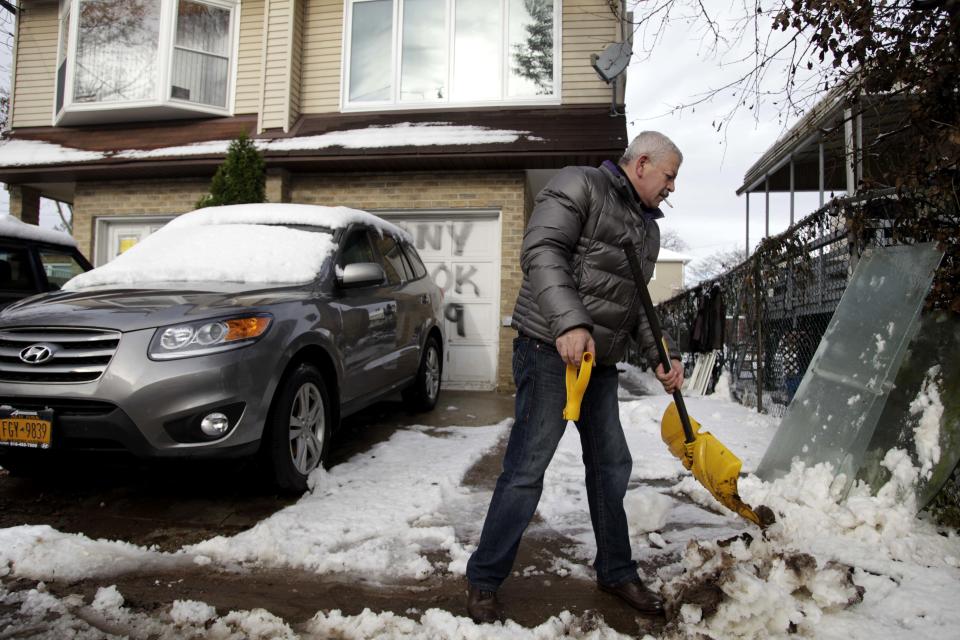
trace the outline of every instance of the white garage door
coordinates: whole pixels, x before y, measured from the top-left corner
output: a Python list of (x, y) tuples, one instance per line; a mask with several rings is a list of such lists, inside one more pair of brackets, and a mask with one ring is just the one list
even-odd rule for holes
[(500, 212), (409, 212), (388, 214), (380, 212), (381, 216), (388, 218), (410, 233), (431, 277), (444, 292), (445, 330), (446, 341), (443, 380), (447, 388), (472, 389), (491, 389), (495, 387), (499, 339), (500, 275)]

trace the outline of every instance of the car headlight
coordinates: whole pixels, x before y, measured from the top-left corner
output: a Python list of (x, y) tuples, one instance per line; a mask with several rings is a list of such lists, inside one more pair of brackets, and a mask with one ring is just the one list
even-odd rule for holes
[(163, 360), (210, 354), (244, 346), (253, 343), (265, 333), (273, 318), (267, 314), (241, 317), (193, 322), (158, 328), (151, 341), (148, 352), (150, 359)]

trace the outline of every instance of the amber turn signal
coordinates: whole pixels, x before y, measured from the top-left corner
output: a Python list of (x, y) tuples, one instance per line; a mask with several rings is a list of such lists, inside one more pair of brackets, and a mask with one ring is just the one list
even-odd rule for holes
[(226, 320), (226, 324), (228, 328), (227, 336), (225, 338), (226, 342), (255, 338), (263, 334), (270, 324), (271, 318), (262, 316)]

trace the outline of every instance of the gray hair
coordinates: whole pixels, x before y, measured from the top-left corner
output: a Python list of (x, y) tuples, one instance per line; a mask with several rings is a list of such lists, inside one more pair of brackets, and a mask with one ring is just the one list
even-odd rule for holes
[(653, 161), (659, 161), (667, 154), (675, 154), (679, 161), (683, 162), (683, 155), (677, 146), (664, 134), (654, 131), (643, 131), (632, 140), (620, 159), (619, 164), (624, 165), (642, 155), (647, 155)]

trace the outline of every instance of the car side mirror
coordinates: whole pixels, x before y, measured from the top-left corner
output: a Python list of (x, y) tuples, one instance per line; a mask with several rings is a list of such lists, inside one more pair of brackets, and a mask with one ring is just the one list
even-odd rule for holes
[(385, 272), (381, 265), (374, 263), (353, 263), (345, 266), (338, 278), (338, 283), (344, 288), (369, 286), (382, 284), (386, 277)]

